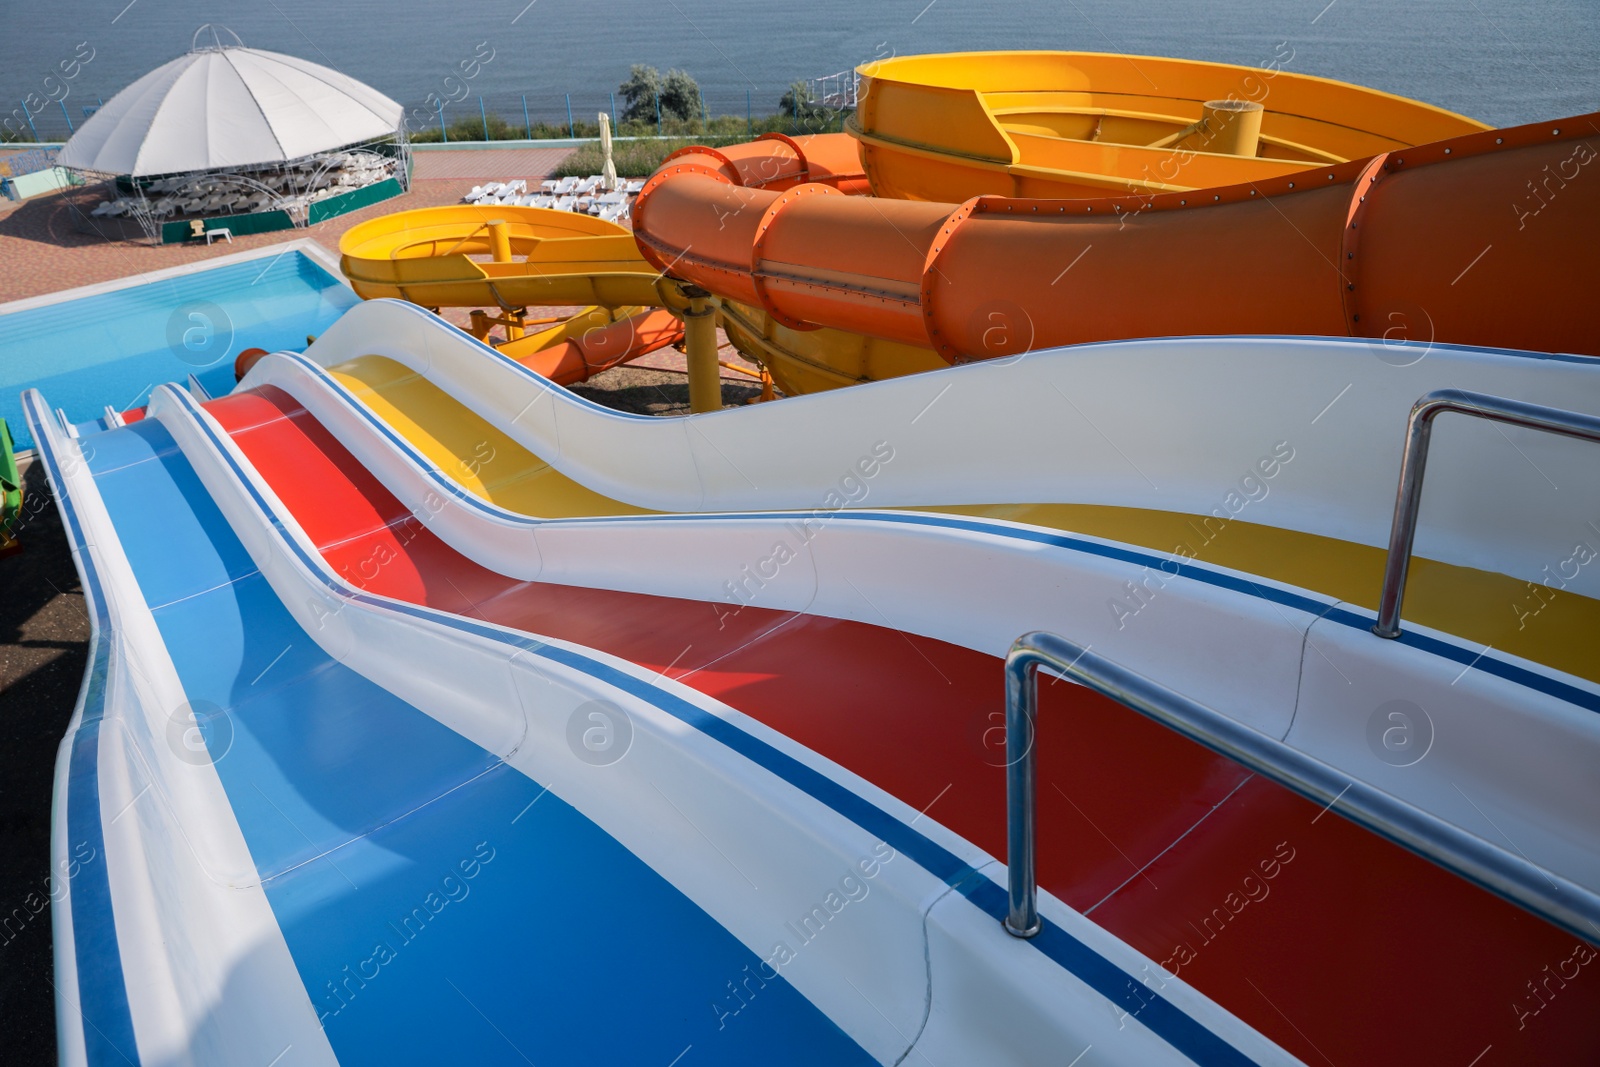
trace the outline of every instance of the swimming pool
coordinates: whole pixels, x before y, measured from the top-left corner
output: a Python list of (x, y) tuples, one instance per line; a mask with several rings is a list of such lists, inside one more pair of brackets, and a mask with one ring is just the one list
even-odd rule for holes
[(360, 300), (350, 289), (305, 253), (295, 248), (278, 255), (252, 259), (121, 289), (0, 315), (0, 417), (7, 419), (18, 451), (34, 447), (19, 404), (22, 390), (38, 387), (48, 403), (79, 423), (101, 418), (107, 405), (120, 411), (144, 405), (155, 384), (186, 381), (192, 373), (211, 395), (221, 395), (234, 387), (233, 360), (246, 347), (303, 350), (308, 335), (318, 335)]

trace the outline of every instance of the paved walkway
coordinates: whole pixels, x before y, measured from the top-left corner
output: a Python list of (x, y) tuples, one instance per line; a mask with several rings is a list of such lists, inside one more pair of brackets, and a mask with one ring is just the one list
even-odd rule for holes
[(77, 230), (74, 215), (91, 211), (105, 195), (99, 186), (62, 191), (18, 203), (0, 199), (0, 303), (141, 274), (236, 252), (310, 237), (336, 255), (341, 234), (360, 222), (397, 211), (456, 203), (474, 183), (467, 179), (416, 180), (407, 194), (308, 228), (236, 237), (233, 243), (224, 242), (153, 246), (143, 241), (111, 240)]

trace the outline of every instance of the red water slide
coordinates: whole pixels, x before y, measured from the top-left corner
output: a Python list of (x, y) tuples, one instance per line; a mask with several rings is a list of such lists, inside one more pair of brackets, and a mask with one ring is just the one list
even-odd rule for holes
[[(1548, 976), (1573, 965), (1573, 938), (1431, 864), (1080, 687), (1063, 682), (1041, 688), (1041, 714), (1062, 728), (1039, 736), (1040, 885), (1216, 1000), (1307, 1063), (1370, 1064), (1469, 1063), (1492, 1044), (1496, 1063), (1590, 1063), (1600, 1056), (1600, 982)], [(1005, 815), (1001, 661), (979, 652), (869, 624), (746, 606), (736, 613), (706, 602), (515, 580), (477, 566), (442, 543), (291, 397), (270, 387), (219, 399), (207, 405), (337, 572), (372, 592), (603, 650), (714, 696), (879, 786), (994, 855), (1004, 857)]]

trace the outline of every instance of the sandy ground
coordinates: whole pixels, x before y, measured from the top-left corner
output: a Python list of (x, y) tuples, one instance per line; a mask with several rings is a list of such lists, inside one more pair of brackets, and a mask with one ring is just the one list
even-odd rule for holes
[[(34, 466), (25, 477), (25, 519), (16, 533), (24, 549), (0, 561), (0, 786), (0, 1021), (0, 1064), (51, 1064), (56, 1058), (48, 875), (50, 810), (56, 752), (72, 714), (86, 661), (89, 626), (79, 582), (42, 468)], [(0, 303), (120, 278), (311, 236), (336, 255), (339, 237), (357, 223), (394, 211), (456, 203), (467, 189), (487, 178), (542, 177), (538, 174), (479, 173), (505, 164), (501, 152), (455, 152), (433, 162), (419, 153), (418, 179), (407, 195), (311, 228), (237, 238), (233, 244), (156, 246), (81, 233), (75, 221), (102, 198), (99, 189), (71, 190), (16, 204), (0, 199)], [(688, 389), (682, 353), (666, 348), (635, 364), (609, 370), (573, 390), (596, 402), (634, 413), (666, 416), (688, 414)], [(730, 406), (748, 402), (760, 393), (752, 378), (724, 372), (724, 402)], [(527, 166), (556, 166), (561, 154), (548, 152), (549, 159), (523, 161)], [(447, 319), (466, 325), (468, 309), (450, 309)], [(741, 363), (730, 349), (721, 358)], [(430, 167), (441, 177), (424, 177)]]

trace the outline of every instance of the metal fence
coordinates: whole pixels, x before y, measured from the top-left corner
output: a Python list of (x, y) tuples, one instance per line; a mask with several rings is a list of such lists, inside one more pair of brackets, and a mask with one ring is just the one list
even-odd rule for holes
[(42, 171), (55, 166), (58, 150), (53, 148), (47, 149), (35, 149), (17, 152), (0, 159), (0, 178), (17, 177)]
[[(405, 127), (411, 135), (436, 140), (442, 125), (451, 140), (483, 139), (486, 126), (492, 139), (596, 136), (599, 113), (608, 113), (619, 133), (627, 104), (617, 91), (533, 89), (527, 92), (476, 92), (471, 80), (446, 79), (453, 91), (430, 94), (427, 100), (405, 103)], [(701, 90), (700, 124), (737, 133), (741, 122), (747, 132), (776, 128), (795, 133), (815, 132), (837, 122), (838, 112), (855, 108), (858, 80), (852, 70), (805, 81), (807, 93), (798, 107), (785, 108), (776, 92)], [(66, 141), (103, 103), (102, 98), (75, 91), (67, 99), (55, 100), (36, 96), (17, 101), (8, 111), (0, 103), (0, 142), (22, 143)], [(634, 132), (680, 133), (686, 123), (652, 106), (630, 126), (649, 127)]]
[(0, 143), (55, 142), (67, 140), (83, 122), (104, 104), (97, 95), (92, 104), (85, 104), (75, 95), (66, 99), (51, 99), (31, 94), (28, 98), (18, 99), (8, 112), (0, 105)]
[(711, 128), (730, 134), (776, 128), (795, 133), (816, 132), (835, 124), (847, 95), (853, 108), (854, 88), (847, 94), (834, 91), (825, 103), (815, 96), (788, 107), (770, 94), (759, 97), (753, 92), (702, 94), (697, 116), (676, 116), (661, 104), (659, 95), (645, 102), (630, 115), (627, 101), (615, 91), (500, 93), (469, 94), (455, 100), (409, 105), (405, 111), (405, 125), (411, 137), (437, 141), (443, 131), (448, 140), (571, 137), (598, 136), (598, 115), (607, 114), (615, 131), (642, 134), (698, 133)]

